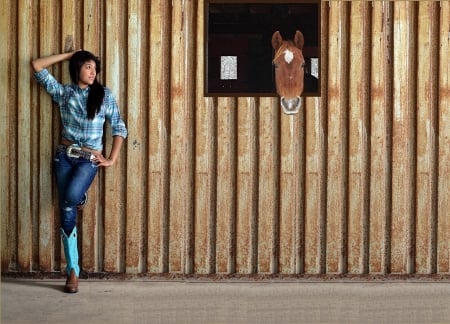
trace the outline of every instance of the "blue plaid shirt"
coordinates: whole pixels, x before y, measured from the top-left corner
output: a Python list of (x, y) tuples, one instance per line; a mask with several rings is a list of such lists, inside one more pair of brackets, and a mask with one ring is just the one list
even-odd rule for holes
[(65, 85), (60, 84), (49, 72), (46, 68), (34, 74), (36, 79), (52, 97), (53, 101), (59, 105), (62, 124), (63, 125), (62, 136), (65, 139), (79, 145), (80, 146), (100, 151), (104, 148), (102, 142), (105, 119), (110, 123), (113, 136), (127, 137), (127, 130), (124, 121), (121, 119), (120, 112), (115, 99), (110, 90), (105, 87), (105, 96), (99, 113), (91, 121), (87, 117), (87, 102), (89, 91), (89, 87), (82, 89), (75, 84)]

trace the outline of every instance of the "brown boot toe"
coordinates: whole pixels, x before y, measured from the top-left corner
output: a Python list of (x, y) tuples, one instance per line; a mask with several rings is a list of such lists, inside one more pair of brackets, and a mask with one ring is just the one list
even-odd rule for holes
[(78, 291), (78, 279), (76, 275), (74, 270), (72, 269), (66, 281), (65, 288), (64, 286), (64, 291), (68, 293), (77, 293)]

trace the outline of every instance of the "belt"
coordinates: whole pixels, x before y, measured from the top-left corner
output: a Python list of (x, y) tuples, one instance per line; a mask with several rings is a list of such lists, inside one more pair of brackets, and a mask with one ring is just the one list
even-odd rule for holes
[(57, 148), (58, 151), (66, 152), (66, 153), (68, 157), (77, 158), (82, 158), (88, 160), (92, 160), (96, 157), (93, 153), (85, 151), (79, 146), (75, 144), (70, 145), (68, 146), (63, 144), (59, 144)]

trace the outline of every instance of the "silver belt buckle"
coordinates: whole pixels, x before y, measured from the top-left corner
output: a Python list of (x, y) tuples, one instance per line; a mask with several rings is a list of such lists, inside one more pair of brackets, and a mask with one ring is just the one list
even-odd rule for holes
[(79, 158), (81, 155), (81, 149), (78, 145), (74, 144), (68, 146), (66, 152), (68, 157), (77, 158)]

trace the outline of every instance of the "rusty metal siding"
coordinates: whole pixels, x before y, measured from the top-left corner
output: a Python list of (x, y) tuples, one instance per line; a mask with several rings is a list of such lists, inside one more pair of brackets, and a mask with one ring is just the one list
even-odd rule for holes
[[(116, 166), (101, 171), (89, 191), (90, 201), (79, 217), (81, 262), (84, 271), (136, 274), (155, 273), (188, 274), (327, 274), (450, 274), (450, 139), (450, 2), (333, 1), (321, 3), (321, 98), (306, 98), (298, 116), (283, 115), (276, 98), (252, 97), (226, 98), (204, 97), (204, 1), (161, 0), (139, 1), (8, 0), (0, 3), (0, 70), (6, 77), (0, 88), (2, 102), (0, 131), (3, 160), (1, 171), (1, 272), (61, 271), (65, 264), (58, 231), (59, 225), (57, 199), (51, 164), (60, 129), (58, 113), (47, 94), (34, 82), (29, 62), (35, 57), (60, 52), (71, 38), (74, 46), (90, 50), (102, 56), (102, 80), (114, 93), (130, 131)], [(57, 78), (69, 82), (66, 63), (50, 67)]]
[[(438, 124), (432, 134), (436, 136), (439, 147), (432, 153), (436, 155), (438, 166), (436, 169), (437, 177), (437, 213), (430, 216), (429, 224), (433, 230), (430, 245), (428, 249), (430, 263), (429, 268), (434, 269), (438, 272), (449, 272), (450, 264), (450, 219), (448, 215), (450, 205), (447, 198), (450, 193), (450, 186), (448, 179), (450, 169), (448, 165), (450, 158), (448, 130), (450, 126), (446, 117), (450, 112), (450, 66), (449, 59), (447, 54), (450, 49), (450, 4), (441, 2), (440, 13), (435, 16), (434, 22), (439, 21), (440, 28), (435, 28), (439, 30), (439, 39), (432, 42), (440, 49), (433, 48), (432, 53), (439, 51), (438, 59), (439, 63), (438, 76), (439, 74), (439, 88), (431, 87), (434, 95), (431, 100), (436, 106), (438, 117)], [(435, 260), (437, 265), (431, 262)]]

